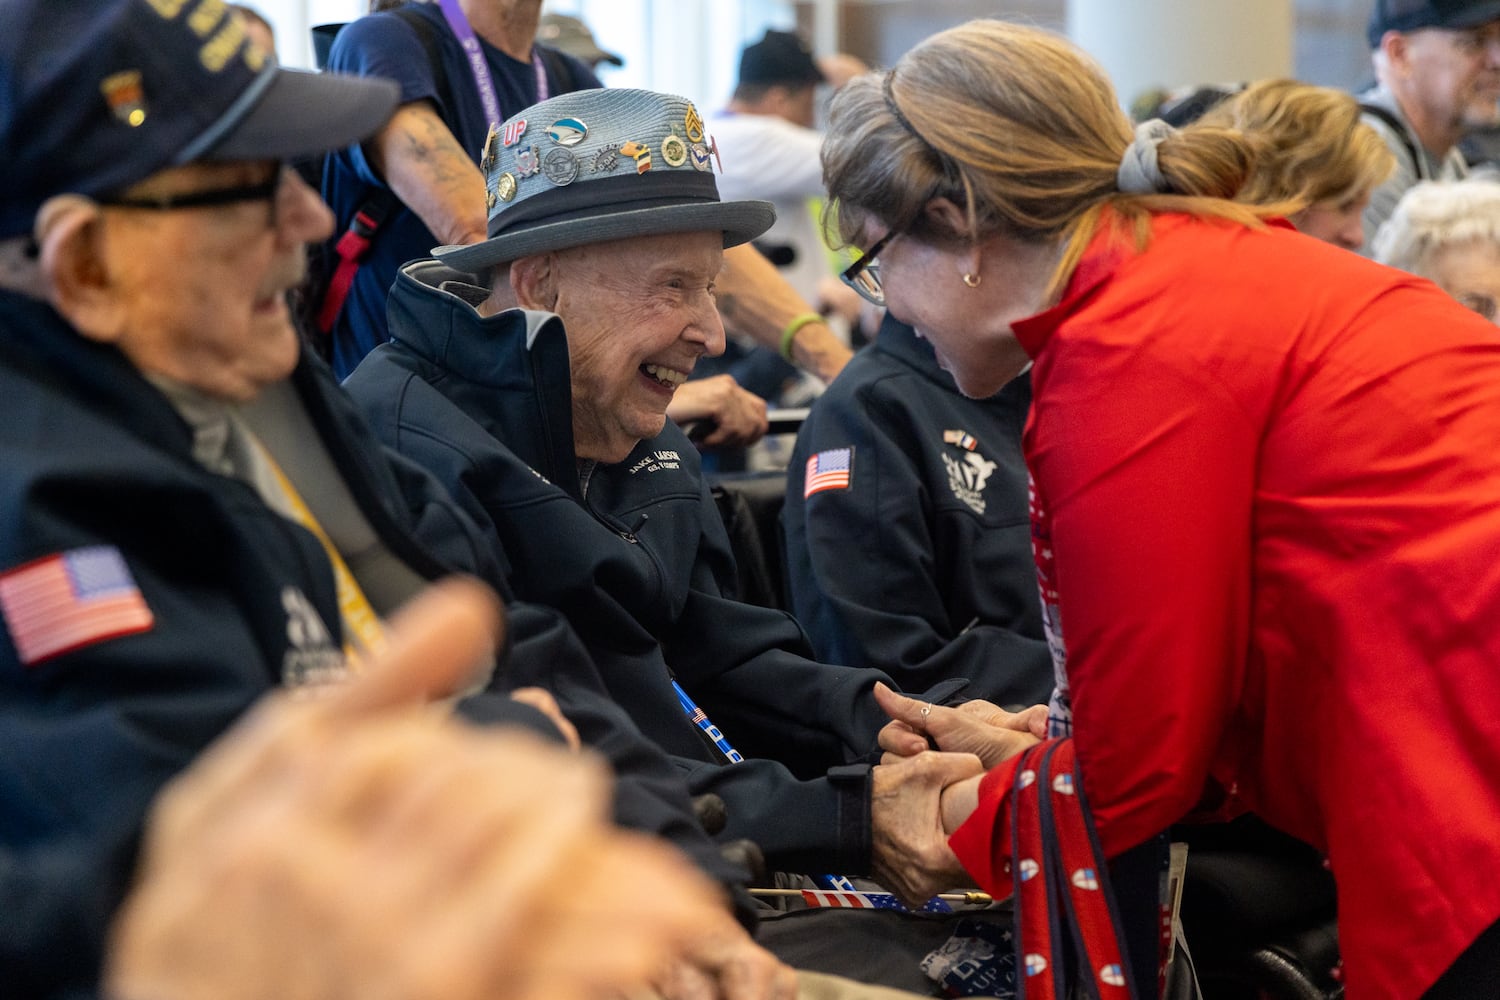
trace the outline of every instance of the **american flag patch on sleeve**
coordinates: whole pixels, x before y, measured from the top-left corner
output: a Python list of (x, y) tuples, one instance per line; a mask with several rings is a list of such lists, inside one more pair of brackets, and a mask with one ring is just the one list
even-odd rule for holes
[(34, 561), (0, 575), (0, 609), (21, 663), (31, 667), (53, 657), (109, 639), (147, 631), (154, 626), (154, 618), (118, 549), (112, 546), (90, 546), (59, 553)]
[(853, 453), (854, 449), (850, 447), (821, 451), (808, 458), (805, 469), (804, 499), (824, 490), (846, 489), (850, 488)]

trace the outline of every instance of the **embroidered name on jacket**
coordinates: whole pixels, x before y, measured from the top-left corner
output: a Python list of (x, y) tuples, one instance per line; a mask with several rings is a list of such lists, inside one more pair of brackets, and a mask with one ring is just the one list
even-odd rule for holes
[(657, 450), (651, 454), (640, 459), (629, 468), (628, 472), (631, 476), (642, 471), (650, 473), (666, 470), (676, 470), (680, 468), (681, 460), (679, 452), (672, 450)]
[(155, 620), (118, 548), (111, 546), (90, 546), (65, 551), (26, 564), (0, 576), (0, 607), (21, 664), (30, 667), (62, 654), (114, 638), (149, 631)]

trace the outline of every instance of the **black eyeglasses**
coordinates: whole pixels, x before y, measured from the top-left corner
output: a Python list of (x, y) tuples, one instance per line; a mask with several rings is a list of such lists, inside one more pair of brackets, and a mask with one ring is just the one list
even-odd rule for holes
[(868, 249), (863, 255), (840, 274), (841, 281), (856, 292), (863, 298), (874, 305), (883, 307), (886, 301), (880, 276), (880, 267), (877, 259), (878, 255), (898, 234), (900, 230), (892, 229)]
[(158, 211), (204, 208), (265, 201), (270, 213), (270, 224), (274, 228), (277, 220), (276, 209), (286, 175), (290, 168), (283, 164), (270, 178), (252, 183), (187, 192), (149, 195), (98, 198), (99, 204), (114, 207)]

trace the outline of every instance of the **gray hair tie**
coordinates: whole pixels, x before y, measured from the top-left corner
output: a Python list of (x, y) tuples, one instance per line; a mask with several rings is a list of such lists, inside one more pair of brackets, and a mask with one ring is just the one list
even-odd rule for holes
[(1117, 187), (1120, 192), (1128, 194), (1148, 194), (1165, 192), (1169, 189), (1158, 165), (1158, 147), (1162, 141), (1176, 134), (1178, 130), (1159, 118), (1141, 123), (1136, 127), (1134, 139), (1126, 149), (1117, 172)]

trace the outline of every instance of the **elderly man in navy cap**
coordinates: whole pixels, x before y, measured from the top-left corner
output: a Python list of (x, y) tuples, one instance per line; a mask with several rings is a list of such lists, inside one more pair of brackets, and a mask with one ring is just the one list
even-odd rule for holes
[[(900, 893), (911, 874), (950, 863), (911, 848), (905, 820), (935, 806), (942, 786), (977, 766), (972, 757), (939, 754), (873, 775), (869, 762), (884, 717), (871, 693), (882, 672), (817, 664), (797, 623), (784, 613), (738, 601), (734, 557), (693, 447), (664, 413), (699, 359), (725, 349), (714, 291), (726, 248), (754, 239), (773, 221), (768, 202), (719, 200), (714, 144), (695, 105), (681, 97), (621, 88), (562, 95), (514, 115), (494, 131), (485, 154), (490, 208), (488, 241), (436, 249), (437, 258), (404, 267), (390, 298), (393, 341), (376, 349), (345, 383), (388, 444), (435, 472), (504, 547), (519, 595), (561, 609), (588, 646), (607, 684), (641, 729), (677, 759), (695, 793), (716, 792), (728, 806), (725, 836), (753, 839), (772, 867), (786, 872), (875, 874)], [(927, 694), (934, 700), (960, 688), (961, 681)]]
[[(472, 586), (420, 620), (425, 645), (384, 627), (386, 615), (454, 569), (499, 579), (497, 553), (427, 474), (387, 457), (322, 366), (302, 350), (283, 297), (303, 274), (303, 244), (330, 232), (329, 210), (283, 161), (361, 139), (389, 116), (397, 96), (389, 83), (277, 70), (220, 0), (7, 0), (0, 42), (0, 139), (6, 177), (0, 199), (0, 479), (7, 514), (0, 532), (0, 908), (0, 995), (85, 995), (97, 986), (107, 928), (137, 873), (148, 901), (125, 924), (114, 991), (128, 997), (323, 995), (579, 997), (641, 986), (661, 968), (711, 969), (702, 930), (725, 922), (748, 943), (721, 900), (680, 858), (644, 847), (602, 821), (610, 788), (586, 765), (530, 742), (497, 745), (430, 710), (390, 731), (365, 718), (370, 708), (475, 688), (474, 659), (494, 659), (494, 599)], [(143, 869), (136, 860), (143, 820), (165, 784), (249, 708), (279, 687), (303, 692), (360, 670), (396, 680), (310, 720), (277, 697), (229, 748), (212, 755), (160, 813)], [(614, 763), (642, 777), (643, 810), (706, 868), (724, 862), (696, 825), (671, 765), (629, 729)], [(594, 669), (555, 614), (513, 605), (511, 670), (524, 659), (537, 674)], [(525, 725), (560, 741), (572, 729), (541, 691), (510, 699), (496, 686), (462, 700), (467, 716)], [(778, 996), (786, 970), (740, 951), (741, 996)], [(599, 920), (622, 950), (597, 946)], [(446, 680), (425, 673), (448, 656)]]

